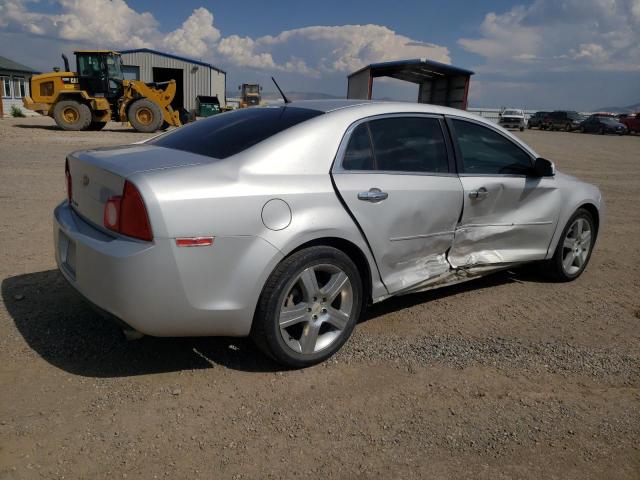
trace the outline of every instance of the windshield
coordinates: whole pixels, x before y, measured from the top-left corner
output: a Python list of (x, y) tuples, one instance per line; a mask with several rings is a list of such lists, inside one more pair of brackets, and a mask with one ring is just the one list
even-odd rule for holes
[(503, 113), (503, 115), (507, 116), (512, 115), (510, 116), (518, 115), (522, 115), (522, 112), (517, 110), (505, 110)]
[(603, 123), (611, 125), (615, 125), (619, 123), (615, 119), (608, 117), (598, 117), (601, 123)]
[(257, 85), (245, 85), (245, 92), (248, 94), (258, 94), (259, 92), (259, 86)]
[(282, 107), (248, 108), (220, 114), (192, 123), (161, 136), (149, 142), (158, 146), (194, 153), (220, 159), (224, 159), (251, 147), (282, 131), (322, 114), (323, 112), (310, 109), (284, 106)]

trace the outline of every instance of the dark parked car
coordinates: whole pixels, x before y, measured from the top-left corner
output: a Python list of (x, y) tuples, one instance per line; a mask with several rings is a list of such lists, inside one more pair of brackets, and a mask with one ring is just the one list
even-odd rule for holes
[(544, 128), (551, 130), (563, 130), (568, 132), (579, 129), (581, 123), (584, 119), (584, 117), (574, 111), (555, 111), (548, 114), (544, 119), (542, 124)]
[(579, 128), (582, 133), (601, 133), (599, 134), (613, 133), (623, 135), (628, 133), (628, 128), (623, 124), (611, 117), (608, 116), (592, 115), (581, 123)]
[(543, 123), (544, 119), (548, 114), (549, 116), (549, 112), (536, 112), (529, 118), (528, 123), (528, 128), (530, 129), (534, 127), (542, 129), (544, 128)]

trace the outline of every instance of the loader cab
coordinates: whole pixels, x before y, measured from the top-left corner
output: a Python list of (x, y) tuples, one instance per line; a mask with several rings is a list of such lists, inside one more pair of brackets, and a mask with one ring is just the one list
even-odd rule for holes
[(120, 53), (111, 51), (75, 51), (78, 78), (81, 90), (85, 90), (90, 95), (94, 97), (103, 97), (111, 99), (117, 98), (122, 95), (123, 77)]
[(243, 84), (238, 87), (241, 92), (241, 107), (245, 108), (260, 105), (261, 101), (261, 93), (262, 87), (257, 84)]

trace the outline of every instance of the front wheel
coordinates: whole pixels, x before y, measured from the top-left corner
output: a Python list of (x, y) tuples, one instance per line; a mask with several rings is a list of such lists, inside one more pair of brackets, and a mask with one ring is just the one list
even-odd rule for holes
[(280, 364), (294, 368), (302, 368), (324, 361), (340, 349), (350, 336), (361, 313), (363, 294), (362, 281), (357, 268), (348, 256), (341, 251), (329, 246), (315, 246), (296, 252), (284, 260), (277, 266), (268, 279), (259, 300), (250, 336), (261, 350)]
[(77, 131), (87, 129), (91, 123), (91, 110), (87, 105), (74, 100), (62, 100), (55, 105), (53, 111), (53, 116), (58, 126), (64, 130)]
[(164, 121), (160, 107), (152, 101), (146, 98), (141, 98), (132, 103), (128, 110), (128, 120), (135, 129), (140, 132), (149, 133), (157, 131), (162, 125)]
[(549, 261), (550, 272), (556, 280), (564, 282), (573, 280), (580, 276), (589, 262), (596, 236), (595, 222), (591, 213), (583, 208), (577, 210), (567, 223), (557, 246), (553, 257)]

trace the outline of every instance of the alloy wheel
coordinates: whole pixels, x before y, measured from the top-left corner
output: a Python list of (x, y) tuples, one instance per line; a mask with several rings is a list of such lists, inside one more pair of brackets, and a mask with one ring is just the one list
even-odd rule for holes
[(354, 309), (354, 297), (353, 288), (347, 274), (334, 264), (320, 264), (307, 267), (287, 286), (279, 314), (279, 327), (282, 338), (287, 346), (295, 352), (303, 354), (312, 354), (327, 348), (340, 338), (348, 324)]
[(592, 236), (591, 225), (585, 218), (579, 217), (572, 224), (568, 230), (563, 243), (562, 265), (565, 273), (572, 276), (578, 273), (584, 266), (588, 258), (592, 243)]

